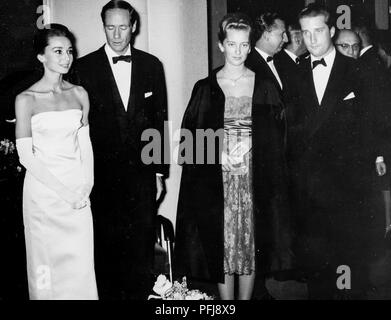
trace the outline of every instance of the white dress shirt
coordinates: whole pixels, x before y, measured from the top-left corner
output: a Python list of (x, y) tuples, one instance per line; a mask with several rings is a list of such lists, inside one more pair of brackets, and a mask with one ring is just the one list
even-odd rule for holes
[[(127, 112), (127, 108), (130, 94), (131, 82), (131, 70), (132, 64), (124, 61), (119, 61), (114, 65), (112, 57), (120, 56), (112, 50), (110, 46), (106, 44), (104, 48), (110, 64), (122, 101)], [(131, 50), (129, 45), (129, 47), (124, 55), (131, 55)], [(156, 177), (161, 177), (164, 175), (160, 173), (156, 173)]]
[(374, 46), (372, 45), (370, 45), (364, 48), (360, 51), (360, 56), (359, 54), (360, 57), (367, 51)]
[[(314, 83), (315, 89), (319, 104), (320, 105), (322, 101), (325, 92), (329, 79), (332, 67), (335, 59), (336, 53), (335, 47), (327, 55), (323, 57), (326, 63), (326, 67), (321, 64), (312, 69)], [(320, 60), (321, 58), (314, 57), (311, 53), (311, 68), (312, 68), (312, 64), (314, 60)]]
[[(119, 56), (107, 43), (104, 48), (107, 56), (114, 76), (125, 110), (127, 111), (127, 108), (130, 94), (131, 82), (131, 70), (132, 64), (124, 61), (118, 61), (115, 65), (113, 62), (113, 57)], [(130, 45), (124, 55), (131, 55)]]
[(280, 86), (281, 90), (283, 88), (281, 80), (273, 62), (274, 60), (267, 62), (267, 57), (271, 56), (269, 55), (260, 49), (256, 47), (255, 48), (255, 49), (261, 56), (265, 61), (266, 62), (273, 73)]

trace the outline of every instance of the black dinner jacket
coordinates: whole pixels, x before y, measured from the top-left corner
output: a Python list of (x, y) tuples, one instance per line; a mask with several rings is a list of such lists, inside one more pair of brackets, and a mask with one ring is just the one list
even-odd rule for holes
[(285, 113), (289, 122), (290, 115), (288, 114), (294, 109), (290, 106), (298, 103), (297, 88), (298, 77), (297, 76), (298, 67), (286, 53), (282, 51), (274, 56), (274, 65), (279, 75), (283, 87), (281, 88), (276, 78), (266, 62), (258, 52), (254, 48), (247, 57), (246, 66), (258, 74), (262, 78), (271, 80), (278, 90), (284, 103), (286, 109)]
[[(250, 69), (256, 73), (259, 74), (260, 77), (264, 79), (270, 79), (274, 84), (281, 94), (282, 94), (282, 90), (276, 78), (266, 62), (255, 48), (253, 48), (251, 52), (249, 54), (246, 60), (245, 65)], [(285, 86), (284, 83), (277, 65), (274, 62), (274, 64), (279, 75), (284, 89)]]
[[(305, 60), (300, 76), (300, 81), (298, 86), (300, 103), (296, 112), (298, 116), (297, 121), (290, 130), (293, 145), (291, 149), (296, 150), (295, 158), (300, 162), (302, 170), (299, 175), (305, 178), (309, 192), (320, 193), (331, 191), (334, 196), (341, 197), (345, 186), (353, 187), (358, 184), (353, 179), (360, 175), (356, 172), (370, 171), (374, 163), (367, 164), (368, 168), (364, 168), (361, 159), (362, 152), (361, 148), (362, 132), (360, 119), (362, 110), (360, 101), (362, 95), (357, 74), (357, 66), (355, 60), (344, 56), (337, 51), (328, 82), (321, 104), (318, 103), (313, 79), (311, 61), (309, 57)], [(322, 199), (327, 202), (333, 201), (327, 192), (328, 199)], [(347, 100), (348, 95), (356, 97)], [(341, 176), (346, 178), (341, 182)]]
[[(298, 96), (291, 93), (288, 88), (289, 86), (285, 81), (285, 77), (282, 77), (282, 73), (277, 63), (274, 63), (276, 69), (281, 81), (283, 88), (280, 87), (279, 83), (271, 70), (266, 62), (254, 47), (249, 54), (245, 62), (245, 65), (254, 72), (262, 79), (270, 81), (276, 87), (284, 106), (284, 110), (281, 113), (280, 117), (284, 120), (285, 124), (284, 127), (287, 128), (287, 123), (286, 125), (287, 117), (286, 111), (285, 109), (290, 108), (291, 103), (294, 103), (292, 97)], [(285, 148), (287, 147), (288, 133), (286, 130), (283, 134), (284, 138), (284, 144)]]
[[(289, 82), (289, 79), (297, 74), (299, 70), (299, 64), (296, 64), (296, 62), (292, 60), (292, 58), (284, 51), (286, 50), (282, 50), (274, 56), (274, 60), (276, 65), (278, 66), (278, 70), (282, 71), (280, 76), (282, 76), (288, 79)], [(300, 62), (300, 57), (299, 60)]]
[[(167, 106), (166, 87), (163, 67), (160, 61), (154, 56), (135, 48), (131, 48), (132, 60), (131, 87), (128, 108), (126, 112), (125, 110), (103, 45), (101, 48), (77, 60), (75, 64), (75, 76), (76, 82), (84, 87), (88, 91), (90, 102), (90, 109), (89, 118), (91, 139), (94, 151), (95, 163), (101, 171), (111, 171), (116, 170), (119, 176), (124, 173), (123, 168), (129, 166), (140, 169), (168, 175), (168, 165), (163, 165), (164, 145), (164, 122), (167, 118)], [(153, 165), (145, 165), (141, 159), (141, 151), (148, 142), (141, 141), (141, 135), (145, 129), (156, 129), (161, 137), (161, 164)]]
[(299, 56), (299, 64), (296, 64), (292, 59), (285, 51), (286, 50), (282, 50), (274, 56), (275, 66), (279, 73), (282, 82), (284, 86), (282, 92), (283, 90), (283, 97), (285, 104), (288, 124), (296, 116), (292, 112), (296, 108), (290, 106), (295, 105), (299, 104), (298, 97), (298, 92), (297, 86), (299, 82), (299, 77), (300, 65), (304, 58)]
[(361, 81), (365, 94), (365, 107), (363, 117), (368, 125), (367, 142), (368, 147), (373, 148), (374, 156), (384, 155), (386, 163), (390, 163), (391, 153), (391, 146), (389, 139), (391, 132), (391, 80), (387, 72), (384, 64), (381, 60), (376, 47), (372, 47), (363, 54), (358, 60), (361, 77)]

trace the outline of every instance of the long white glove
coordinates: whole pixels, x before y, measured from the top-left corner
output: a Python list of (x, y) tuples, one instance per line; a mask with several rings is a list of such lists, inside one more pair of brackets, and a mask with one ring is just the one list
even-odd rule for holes
[(89, 125), (81, 127), (78, 131), (78, 139), (81, 152), (81, 158), (83, 171), (85, 179), (85, 185), (82, 192), (84, 198), (88, 198), (90, 194), (94, 184), (94, 164), (93, 151), (89, 133)]
[(16, 146), (19, 157), (19, 161), (26, 169), (26, 170), (47, 187), (57, 193), (58, 196), (67, 202), (75, 209), (80, 209), (86, 205), (86, 201), (83, 201), (83, 196), (71, 190), (58, 180), (46, 167), (39, 159), (34, 156), (33, 151), (32, 137), (25, 137), (23, 138), (16, 139)]

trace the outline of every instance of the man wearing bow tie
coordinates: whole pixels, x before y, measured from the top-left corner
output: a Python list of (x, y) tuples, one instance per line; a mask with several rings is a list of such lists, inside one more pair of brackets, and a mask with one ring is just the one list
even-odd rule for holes
[[(299, 18), (305, 44), (310, 55), (303, 63), (298, 87), (300, 102), (298, 113), (298, 120), (291, 131), (297, 133), (294, 139), (295, 159), (298, 177), (300, 241), (305, 265), (308, 269), (308, 286), (310, 299), (330, 299), (343, 296), (362, 298), (366, 286), (365, 253), (363, 249), (365, 242), (365, 202), (366, 192), (363, 178), (374, 168), (375, 156), (372, 163), (365, 163), (364, 152), (361, 147), (362, 131), (360, 126), (361, 98), (361, 90), (355, 60), (344, 56), (335, 50), (332, 40), (335, 30), (330, 12), (323, 7), (315, 4), (310, 4), (300, 13)], [(351, 287), (337, 286), (338, 275), (337, 268), (343, 265), (349, 266), (351, 273)]]
[[(89, 121), (95, 160), (95, 182), (91, 200), (95, 226), (95, 244), (96, 272), (99, 295), (101, 299), (145, 299), (153, 285), (151, 273), (155, 238), (154, 223), (158, 201), (162, 194), (164, 178), (168, 176), (168, 166), (163, 163), (164, 145), (163, 133), (164, 123), (167, 118), (167, 106), (165, 78), (162, 65), (157, 58), (145, 52), (135, 49), (131, 44), (139, 22), (139, 15), (127, 1), (115, 0), (107, 3), (102, 9), (101, 16), (107, 43), (99, 49), (78, 60), (75, 67), (76, 77), (89, 94), (91, 108)], [(147, 143), (141, 140), (142, 131), (151, 128), (158, 130), (162, 139), (161, 163), (146, 164), (141, 157), (141, 151)]]
[[(289, 79), (284, 63), (276, 57), (281, 52), (283, 47), (288, 41), (284, 19), (277, 13), (273, 13), (267, 12), (262, 14), (255, 20), (254, 27), (254, 37), (256, 40), (254, 49), (249, 54), (245, 63), (248, 68), (259, 74), (262, 78), (269, 79), (274, 83), (280, 94), (283, 100), (285, 108), (289, 109), (291, 104), (295, 104), (295, 99), (297, 95), (295, 89), (295, 80)], [(282, 123), (281, 130), (285, 131), (284, 136), (286, 136), (285, 115), (285, 109), (281, 115)]]
[(255, 72), (260, 74), (265, 78), (271, 79), (278, 89), (282, 92), (284, 86), (274, 62), (273, 56), (281, 50), (283, 46), (288, 40), (285, 28), (285, 24), (281, 17), (276, 13), (264, 13), (255, 20), (255, 38), (257, 39), (254, 50), (251, 51), (246, 60), (246, 65)]
[(307, 55), (307, 50), (304, 43), (303, 38), (300, 27), (299, 23), (290, 23), (287, 28), (288, 32), (288, 38), (289, 40), (285, 48), (275, 55), (275, 62), (279, 67), (284, 75), (283, 76), (287, 77), (290, 81), (287, 82), (293, 82), (292, 77), (297, 74), (300, 62)]

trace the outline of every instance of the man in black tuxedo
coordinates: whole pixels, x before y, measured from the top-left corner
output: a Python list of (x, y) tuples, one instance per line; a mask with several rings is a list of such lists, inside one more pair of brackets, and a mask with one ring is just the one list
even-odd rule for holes
[(295, 109), (289, 107), (293, 104), (297, 104), (297, 90), (298, 78), (297, 78), (300, 68), (300, 63), (308, 54), (307, 50), (304, 43), (299, 23), (292, 23), (287, 26), (288, 34), (288, 42), (283, 50), (279, 51), (274, 57), (274, 62), (284, 85), (283, 89), (283, 93), (286, 110), (287, 119), (288, 123), (293, 120), (295, 115), (290, 112)]
[[(299, 18), (305, 44), (310, 54), (303, 64), (298, 88), (300, 100), (298, 121), (291, 132), (295, 132), (294, 143), (299, 181), (301, 229), (307, 241), (303, 251), (304, 264), (308, 269), (308, 289), (310, 299), (329, 299), (342, 296), (362, 298), (367, 285), (367, 275), (365, 263), (365, 252), (361, 249), (366, 240), (365, 220), (367, 213), (365, 202), (366, 190), (363, 177), (374, 167), (375, 155), (369, 164), (361, 147), (362, 131), (360, 126), (362, 90), (360, 86), (355, 60), (344, 56), (337, 52), (332, 41), (335, 31), (330, 13), (323, 7), (315, 4), (310, 4), (300, 13)], [(338, 266), (349, 266), (351, 273), (350, 289), (338, 283)]]
[[(270, 80), (275, 86), (280, 94), (285, 106), (288, 102), (283, 99), (285, 98), (284, 91), (287, 87), (283, 81), (279, 70), (274, 62), (275, 55), (280, 52), (284, 45), (288, 40), (285, 27), (285, 23), (281, 17), (276, 13), (268, 13), (261, 14), (256, 20), (254, 27), (254, 38), (256, 39), (255, 46), (248, 56), (245, 65), (259, 75), (261, 78)], [(265, 277), (272, 277), (276, 280), (280, 281), (292, 278), (291, 272), (294, 259), (291, 249), (291, 232), (287, 231), (290, 226), (290, 221), (284, 221), (284, 229), (285, 235), (284, 248), (278, 248), (282, 251), (288, 252), (286, 261), (277, 268), (280, 270), (268, 270), (267, 275), (260, 272), (256, 274), (253, 296), (254, 299), (268, 299), (272, 298), (267, 291), (265, 284)], [(283, 110), (278, 117), (283, 121), (279, 121), (282, 138), (284, 136), (284, 143), (286, 146), (286, 118)]]
[(362, 47), (358, 60), (360, 70), (363, 75), (362, 82), (366, 89), (364, 101), (366, 108), (362, 118), (366, 123), (367, 132), (366, 137), (366, 148), (376, 153), (376, 168), (377, 174), (374, 173), (370, 178), (367, 183), (372, 186), (372, 192), (371, 205), (372, 213), (367, 224), (370, 231), (368, 242), (368, 246), (371, 250), (370, 261), (378, 261), (383, 257), (385, 246), (384, 239), (385, 227), (389, 228), (389, 221), (391, 214), (388, 208), (391, 204), (390, 191), (390, 186), (391, 172), (390, 168), (391, 150), (391, 144), (389, 138), (391, 134), (391, 80), (381, 59), (378, 53), (378, 49), (373, 40), (373, 32), (368, 23), (359, 23), (353, 28), (360, 38), (362, 43)]
[[(383, 145), (382, 149), (387, 151), (388, 139), (388, 131), (386, 135), (383, 129), (388, 129), (388, 125), (391, 121), (390, 106), (390, 94), (391, 84), (385, 67), (378, 53), (378, 49), (375, 45), (373, 39), (373, 33), (370, 27), (366, 23), (354, 25), (354, 30), (361, 39), (361, 48), (358, 59), (360, 69), (363, 75), (364, 86), (368, 89), (367, 100), (368, 108), (371, 113), (371, 120), (373, 124), (372, 129), (379, 144)], [(376, 161), (377, 165), (377, 169), (383, 177), (386, 172), (385, 160), (383, 156), (379, 156)], [(387, 176), (388, 179), (383, 179), (382, 188), (389, 189), (389, 183), (385, 182), (390, 178)]]
[[(288, 130), (297, 120), (297, 114), (299, 99), (297, 88), (299, 81), (299, 73), (301, 65), (308, 53), (304, 43), (300, 25), (298, 23), (290, 23), (287, 27), (288, 33), (288, 42), (284, 48), (274, 56), (275, 64), (284, 85), (283, 90), (283, 95), (285, 106), (284, 112), (286, 117), (287, 125)], [(298, 220), (298, 212), (297, 175), (297, 169), (292, 161), (292, 153), (296, 152), (290, 148), (294, 145), (291, 142), (291, 133), (288, 131), (286, 137), (286, 150), (287, 162), (289, 170), (289, 191), (291, 211), (291, 220), (292, 230), (291, 235), (293, 248), (300, 246), (301, 240), (298, 233), (296, 232)], [(296, 264), (290, 272), (289, 277), (299, 280), (303, 277), (300, 264)]]
[[(255, 46), (248, 56), (245, 63), (247, 67), (265, 79), (269, 79), (273, 82), (282, 98), (285, 106), (289, 103), (291, 95), (289, 91), (287, 91), (288, 87), (281, 75), (281, 73), (274, 61), (274, 56), (281, 51), (284, 45), (288, 40), (285, 27), (285, 23), (279, 15), (280, 14), (267, 12), (261, 15), (255, 20), (254, 27), (254, 32)], [(281, 114), (282, 124), (285, 124), (285, 110)], [(282, 134), (286, 145), (286, 132)], [(281, 130), (285, 131), (285, 127), (281, 127)]]
[(343, 29), (338, 31), (336, 36), (335, 37), (335, 45), (337, 50), (342, 54), (349, 57), (356, 59), (358, 59), (360, 51), (360, 39), (358, 35), (353, 31), (348, 29)]
[(282, 76), (288, 78), (288, 82), (290, 82), (289, 80), (292, 76), (297, 74), (301, 60), (304, 59), (307, 53), (307, 50), (304, 43), (303, 38), (300, 27), (299, 23), (292, 23), (287, 26), (288, 34), (288, 42), (285, 47), (285, 48), (275, 55), (275, 62), (283, 74)]
[(284, 85), (274, 62), (274, 55), (281, 51), (284, 44), (288, 42), (285, 26), (285, 23), (281, 17), (276, 13), (264, 13), (255, 20), (254, 32), (254, 36), (256, 40), (254, 50), (251, 51), (246, 60), (246, 66), (255, 72), (260, 74), (265, 78), (271, 79), (281, 93), (282, 92)]
[[(267, 13), (261, 15), (255, 20), (254, 27), (254, 39), (256, 39), (255, 46), (248, 56), (245, 62), (246, 66), (263, 77), (272, 81), (278, 89), (284, 103), (285, 109), (283, 116), (287, 115), (288, 121), (290, 116), (289, 114), (291, 105), (296, 103), (297, 96), (296, 87), (297, 80), (296, 78), (297, 70), (293, 71), (297, 66), (292, 67), (291, 62), (291, 56), (285, 53), (281, 56), (283, 46), (288, 42), (288, 39), (284, 21), (278, 13)], [(297, 43), (296, 39), (290, 43)]]
[[(132, 47), (131, 42), (139, 22), (137, 13), (127, 1), (114, 1), (107, 3), (102, 9), (101, 15), (107, 42), (104, 46), (80, 59), (76, 63), (75, 69), (76, 79), (88, 92), (91, 106), (89, 118), (91, 139), (94, 152), (95, 182), (91, 200), (94, 222), (97, 284), (100, 298), (107, 299), (145, 299), (153, 286), (151, 271), (152, 267), (155, 237), (155, 219), (157, 208), (156, 202), (161, 195), (164, 185), (164, 179), (168, 174), (168, 166), (163, 163), (164, 147), (164, 122), (167, 118), (166, 86), (162, 64), (156, 57)], [(153, 150), (159, 153), (159, 161), (149, 164), (148, 159), (142, 159), (142, 151), (147, 142), (141, 140), (142, 131), (155, 128), (161, 137), (161, 150)]]

